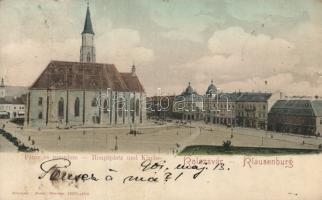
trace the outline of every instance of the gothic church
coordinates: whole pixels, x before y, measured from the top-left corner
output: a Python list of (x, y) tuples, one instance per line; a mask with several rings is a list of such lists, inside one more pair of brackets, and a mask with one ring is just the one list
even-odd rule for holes
[(96, 63), (96, 52), (94, 42), (94, 33), (91, 20), (89, 7), (87, 7), (86, 17), (84, 27), (82, 34), (82, 44), (80, 50), (80, 62), (51, 61), (42, 73), (30, 87), (27, 100), (25, 126), (34, 128), (49, 127), (57, 127), (61, 128), (72, 127), (106, 127), (118, 125), (130, 126), (144, 122), (146, 118), (146, 96), (145, 91), (136, 74), (134, 65), (129, 73), (120, 73), (114, 64), (106, 64)]

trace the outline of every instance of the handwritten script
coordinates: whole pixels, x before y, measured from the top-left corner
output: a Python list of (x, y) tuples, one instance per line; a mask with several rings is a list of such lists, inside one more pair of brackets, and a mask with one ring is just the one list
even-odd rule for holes
[(174, 166), (168, 164), (166, 160), (153, 161), (149, 159), (143, 161), (139, 164), (138, 168), (138, 172), (133, 174), (126, 172), (121, 172), (116, 169), (107, 168), (105, 175), (98, 177), (94, 171), (88, 172), (76, 173), (72, 172), (72, 163), (70, 160), (63, 158), (57, 158), (44, 161), (40, 165), (41, 173), (38, 179), (43, 179), (47, 178), (53, 182), (70, 182), (74, 183), (85, 182), (94, 182), (103, 181), (108, 182), (119, 181), (124, 184), (135, 183), (133, 182), (150, 183), (154, 183), (163, 182), (161, 183), (175, 182), (186, 176), (193, 180), (197, 179), (204, 174), (209, 173), (215, 173), (221, 171), (227, 171), (231, 170), (222, 162), (215, 165), (211, 166), (206, 163), (197, 164), (193, 165), (183, 163), (174, 165)]

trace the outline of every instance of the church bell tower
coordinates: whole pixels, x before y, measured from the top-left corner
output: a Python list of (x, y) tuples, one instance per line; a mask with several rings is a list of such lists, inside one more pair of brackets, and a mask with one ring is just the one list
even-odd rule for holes
[(93, 63), (97, 62), (96, 61), (96, 55), (94, 43), (94, 35), (95, 35), (93, 30), (92, 25), (90, 14), (89, 5), (87, 7), (86, 17), (84, 27), (82, 34), (82, 44), (80, 50), (80, 62)]

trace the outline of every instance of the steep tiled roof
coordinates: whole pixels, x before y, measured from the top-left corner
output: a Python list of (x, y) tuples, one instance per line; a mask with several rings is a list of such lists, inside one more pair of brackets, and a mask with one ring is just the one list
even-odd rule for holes
[[(112, 64), (86, 63), (75, 62), (57, 61), (51, 61), (46, 68), (30, 88), (31, 89), (95, 89), (105, 89), (109, 88), (115, 91), (136, 91), (138, 83), (143, 89), (137, 77), (136, 76), (135, 81), (129, 80), (123, 80), (123, 76), (119, 73), (116, 67)], [(137, 90), (139, 91), (144, 92), (144, 90)], [(133, 87), (132, 82), (134, 85)]]
[[(269, 113), (272, 114), (285, 115), (304, 116), (317, 116), (314, 107), (316, 107), (316, 109), (321, 109), (316, 111), (320, 112), (319, 111), (321, 112), (322, 110), (321, 102), (312, 104), (314, 103), (313, 102), (309, 100), (278, 100), (273, 106), (270, 111)], [(316, 106), (313, 105), (316, 104)]]
[(314, 110), (316, 116), (318, 116), (322, 117), (322, 101), (320, 100), (314, 100), (316, 101), (312, 101), (312, 106)]
[(130, 91), (139, 92), (144, 92), (144, 89), (139, 80), (137, 76), (136, 75), (132, 75), (132, 73), (120, 73), (127, 87)]
[(238, 101), (241, 102), (265, 102), (270, 98), (272, 94), (270, 93), (239, 93), (242, 94), (238, 97)]
[[(238, 99), (243, 95), (239, 93), (220, 93), (218, 97), (218, 101), (227, 101), (227, 97), (229, 102), (234, 102), (238, 101)], [(215, 98), (216, 100), (216, 97)]]

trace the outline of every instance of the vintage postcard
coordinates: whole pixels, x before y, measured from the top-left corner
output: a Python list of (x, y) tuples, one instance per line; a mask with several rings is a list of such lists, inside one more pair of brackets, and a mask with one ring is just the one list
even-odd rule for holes
[(235, 200), (322, 200), (322, 1), (316, 0), (34, 0), (0, 0), (0, 200), (126, 200), (130, 199), (163, 200), (206, 200), (210, 199)]

